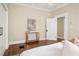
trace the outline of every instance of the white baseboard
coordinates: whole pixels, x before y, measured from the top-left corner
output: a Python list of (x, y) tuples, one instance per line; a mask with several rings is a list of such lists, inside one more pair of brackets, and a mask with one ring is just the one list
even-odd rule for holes
[(64, 38), (59, 36), (56, 38), (64, 39)]
[[(15, 41), (9, 42), (9, 45), (16, 44), (25, 43), (25, 40), (21, 40), (19, 41)], [(45, 38), (41, 38), (38, 40), (45, 40)]]
[(9, 48), (9, 46), (8, 44), (5, 48), (5, 50)]
[(25, 43), (25, 40), (20, 40), (22, 41), (17, 41), (9, 42), (9, 45), (16, 44)]

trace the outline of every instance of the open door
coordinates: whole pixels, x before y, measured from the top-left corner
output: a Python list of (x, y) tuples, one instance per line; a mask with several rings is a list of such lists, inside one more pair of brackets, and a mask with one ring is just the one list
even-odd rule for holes
[(48, 18), (47, 21), (47, 40), (57, 40), (57, 19), (55, 18)]

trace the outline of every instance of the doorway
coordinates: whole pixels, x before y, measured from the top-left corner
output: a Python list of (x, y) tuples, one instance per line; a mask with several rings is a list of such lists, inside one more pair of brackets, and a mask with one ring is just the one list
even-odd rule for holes
[(57, 41), (59, 41), (64, 40), (64, 21), (65, 17), (60, 17), (58, 18), (57, 19)]
[(55, 40), (59, 41), (68, 39), (68, 14), (66, 13), (63, 14), (55, 16), (57, 17), (52, 18), (48, 18), (46, 21), (46, 39), (49, 40)]

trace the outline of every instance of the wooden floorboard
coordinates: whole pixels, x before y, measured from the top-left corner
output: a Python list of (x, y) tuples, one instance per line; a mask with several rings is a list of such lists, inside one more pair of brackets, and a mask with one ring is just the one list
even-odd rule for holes
[[(59, 41), (49, 40), (40, 40), (42, 41), (32, 43), (26, 44), (25, 43), (19, 44), (10, 45), (8, 49), (8, 50), (5, 51), (4, 56), (11, 56), (19, 53), (19, 54), (24, 51), (30, 49), (41, 46), (52, 44), (57, 43)], [(20, 48), (20, 46), (22, 46), (23, 44), (24, 48)]]

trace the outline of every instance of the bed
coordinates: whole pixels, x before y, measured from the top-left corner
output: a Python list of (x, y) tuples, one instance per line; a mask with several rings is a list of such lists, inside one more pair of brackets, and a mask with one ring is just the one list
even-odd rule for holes
[(64, 42), (61, 42), (49, 45), (39, 47), (28, 50), (25, 51), (20, 54), (20, 56), (79, 56), (79, 46), (78, 46), (75, 44), (67, 40), (64, 40)]
[(64, 43), (61, 42), (57, 43), (49, 45), (39, 47), (28, 50), (25, 51), (20, 54), (20, 56), (61, 56), (62, 52), (63, 44)]

